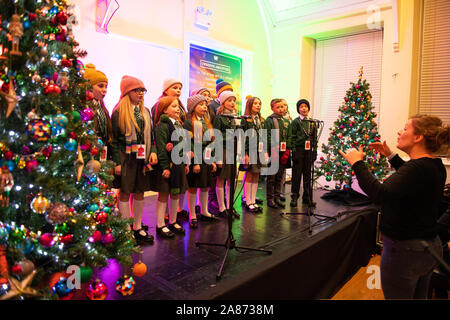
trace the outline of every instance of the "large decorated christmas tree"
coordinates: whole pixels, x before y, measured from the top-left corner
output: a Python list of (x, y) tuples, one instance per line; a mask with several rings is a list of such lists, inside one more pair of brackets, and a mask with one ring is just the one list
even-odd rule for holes
[(380, 141), (380, 136), (377, 129), (377, 123), (375, 122), (376, 114), (371, 100), (372, 96), (369, 90), (369, 83), (363, 79), (363, 67), (360, 68), (358, 82), (350, 82), (351, 86), (347, 91), (343, 103), (339, 109), (340, 114), (338, 118), (330, 129), (330, 133), (327, 145), (322, 144), (322, 151), (325, 155), (320, 158), (316, 170), (317, 176), (325, 176), (326, 180), (330, 182), (334, 180), (336, 189), (350, 189), (354, 177), (354, 173), (350, 166), (340, 154), (339, 150), (345, 151), (350, 148), (358, 149), (361, 145), (366, 155), (365, 161), (369, 169), (376, 178), (383, 181), (387, 176), (389, 168), (386, 158), (369, 148), (369, 143)]
[(74, 39), (70, 23), (75, 21), (65, 0), (32, 1), (28, 0), (0, 0), (1, 23), (0, 28), (0, 246), (0, 298), (57, 298), (70, 292), (64, 282), (58, 282), (56, 290), (49, 286), (49, 280), (56, 272), (64, 272), (71, 265), (80, 266), (84, 282), (88, 280), (93, 268), (105, 266), (112, 257), (125, 266), (131, 264), (131, 254), (136, 251), (135, 241), (127, 227), (132, 221), (122, 220), (116, 209), (117, 196), (110, 190), (112, 168), (114, 164), (101, 158), (103, 143), (94, 132), (94, 113), (89, 107), (92, 97), (87, 84), (83, 77), (83, 64), (79, 59), (86, 55)]

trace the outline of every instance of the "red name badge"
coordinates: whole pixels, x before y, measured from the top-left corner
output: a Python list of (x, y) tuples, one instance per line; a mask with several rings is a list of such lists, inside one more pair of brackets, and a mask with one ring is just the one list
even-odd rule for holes
[(258, 148), (258, 152), (263, 152), (263, 142), (259, 142)]
[(211, 147), (210, 149), (209, 147), (205, 149), (205, 160), (210, 160), (211, 158)]
[(286, 150), (286, 142), (281, 142), (280, 145), (280, 150), (281, 152), (285, 152)]
[(138, 145), (136, 156), (137, 159), (145, 159), (145, 145)]
[(305, 150), (310, 150), (311, 148), (310, 141), (306, 140), (308, 141), (305, 141)]
[(104, 147), (101, 153), (100, 158), (100, 162), (103, 162), (107, 160), (107, 146), (104, 146)]

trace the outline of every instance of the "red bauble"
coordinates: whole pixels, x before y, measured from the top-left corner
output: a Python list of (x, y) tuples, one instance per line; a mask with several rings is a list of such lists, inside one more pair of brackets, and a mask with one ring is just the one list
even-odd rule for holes
[(44, 233), (39, 240), (40, 244), (45, 247), (47, 248), (52, 246), (54, 243), (53, 239), (53, 235), (48, 233)]
[(26, 163), (26, 169), (28, 173), (29, 171), (29, 173), (37, 168), (38, 164), (37, 160), (31, 160)]
[(57, 34), (56, 33), (55, 40), (58, 41), (62, 42), (66, 41), (66, 32), (65, 30), (61, 28)]
[(71, 60), (67, 59), (62, 59), (61, 61), (61, 65), (65, 67), (72, 67), (72, 63)]
[(98, 155), (99, 151), (99, 149), (95, 147), (94, 147), (90, 150), (90, 154), (95, 157), (96, 156)]
[(14, 154), (13, 152), (9, 150), (9, 151), (6, 152), (4, 157), (5, 157), (6, 160), (11, 160), (13, 158)]
[(82, 151), (86, 151), (90, 149), (91, 145), (89, 142), (85, 142), (87, 143), (81, 145), (80, 147)]
[(92, 243), (100, 241), (102, 235), (100, 231), (96, 230), (93, 234), (89, 239), (90, 242)]
[(12, 273), (17, 275), (21, 273), (22, 272), (22, 268), (19, 264), (15, 264), (12, 268), (11, 271)]
[(59, 87), (58, 86), (51, 82), (48, 86), (45, 87), (44, 92), (46, 94), (53, 94), (57, 95), (60, 94), (61, 91)]
[(1, 87), (1, 90), (6, 93), (10, 92), (9, 91), (9, 88), (10, 84), (5, 82), (4, 82)]
[(96, 282), (91, 283), (86, 293), (88, 298), (91, 300), (103, 300), (107, 297), (108, 293), (108, 289), (105, 283), (104, 283), (99, 280), (94, 281)]
[(90, 101), (94, 99), (94, 95), (91, 91), (87, 91), (86, 94), (86, 101)]
[(100, 212), (96, 215), (95, 219), (98, 224), (102, 224), (106, 223), (106, 222), (108, 218), (108, 214), (102, 211)]
[(112, 234), (110, 233), (108, 233), (104, 235), (103, 234), (101, 242), (105, 245), (113, 243), (115, 239), (114, 238)]
[(58, 23), (62, 25), (66, 25), (67, 23), (68, 18), (66, 13), (62, 11), (61, 11), (56, 14), (56, 19)]
[(67, 244), (72, 242), (73, 240), (73, 236), (72, 234), (68, 234), (66, 235), (65, 235), (60, 239), (62, 243)]
[(75, 132), (71, 132), (69, 135), (71, 139), (72, 139), (76, 140), (77, 138), (77, 134)]
[(35, 13), (29, 13), (28, 18), (29, 16), (29, 21), (33, 21), (36, 20), (37, 16)]
[(43, 153), (44, 157), (49, 158), (51, 154), (53, 149), (52, 146), (49, 146), (47, 147), (42, 150), (42, 155)]

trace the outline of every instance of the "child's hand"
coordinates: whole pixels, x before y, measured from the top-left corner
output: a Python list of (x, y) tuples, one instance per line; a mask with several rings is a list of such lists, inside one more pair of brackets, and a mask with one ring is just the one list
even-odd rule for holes
[(189, 166), (185, 166), (185, 174), (187, 175), (189, 172)]
[(200, 173), (200, 165), (195, 165), (193, 168), (193, 172), (196, 173)]
[(212, 163), (212, 173), (216, 172), (217, 168), (216, 164), (214, 163)]
[(157, 164), (158, 162), (157, 154), (155, 153), (151, 153), (150, 156), (150, 165), (152, 165), (152, 166)]
[(166, 148), (167, 151), (170, 152), (173, 150), (173, 144), (171, 143), (167, 143)]
[(121, 174), (121, 165), (119, 165), (114, 168), (114, 173), (118, 176), (122, 175)]
[(170, 178), (171, 172), (170, 174), (170, 170), (166, 169), (162, 172), (162, 176), (165, 178)]
[(245, 165), (248, 165), (249, 163), (249, 156), (247, 155), (245, 155), (244, 160)]

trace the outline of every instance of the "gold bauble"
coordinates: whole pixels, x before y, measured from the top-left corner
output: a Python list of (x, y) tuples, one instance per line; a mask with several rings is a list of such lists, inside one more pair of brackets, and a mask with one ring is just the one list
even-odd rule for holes
[(91, 160), (90, 159), (86, 165), (86, 169), (92, 173), (97, 174), (100, 172), (101, 167), (101, 163), (99, 161), (92, 159)]
[(41, 193), (39, 193), (33, 200), (31, 203), (31, 208), (33, 211), (33, 212), (41, 214), (45, 213), (48, 209), (50, 205), (50, 201), (47, 198), (43, 197)]

